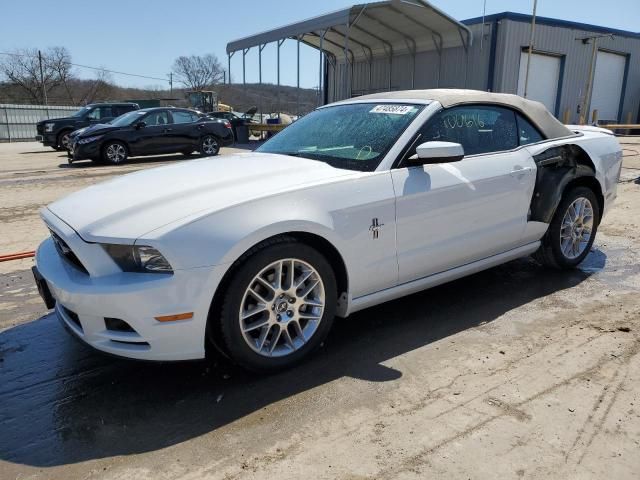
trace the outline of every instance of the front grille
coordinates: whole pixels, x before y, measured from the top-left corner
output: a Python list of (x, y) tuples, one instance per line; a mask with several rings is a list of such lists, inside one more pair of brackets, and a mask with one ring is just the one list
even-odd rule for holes
[(56, 249), (61, 256), (71, 264), (78, 269), (84, 273), (88, 274), (89, 272), (87, 270), (70, 248), (66, 242), (58, 235), (54, 232), (50, 231)]

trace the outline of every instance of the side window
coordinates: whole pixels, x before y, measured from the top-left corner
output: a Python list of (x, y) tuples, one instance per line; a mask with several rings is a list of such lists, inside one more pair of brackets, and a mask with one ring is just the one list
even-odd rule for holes
[(115, 111), (114, 112), (114, 116), (119, 116), (134, 110), (133, 106), (123, 105), (121, 106), (113, 107)]
[(105, 118), (111, 118), (115, 116), (112, 113), (112, 107), (107, 107), (101, 106), (93, 109), (86, 117), (90, 120), (99, 120)]
[(544, 138), (536, 128), (526, 119), (518, 113), (516, 113), (518, 130), (519, 142), (520, 145), (526, 145), (544, 140)]
[(172, 111), (173, 123), (178, 124), (186, 123), (190, 123), (196, 121), (198, 117), (190, 112), (182, 111)]
[(164, 125), (170, 123), (168, 113), (167, 111), (158, 111), (148, 114), (143, 120), (147, 126), (157, 126)]
[(89, 120), (99, 120), (100, 118), (100, 110), (99, 108), (95, 108), (88, 113), (86, 118)]
[(427, 122), (421, 131), (421, 137), (418, 143), (429, 141), (447, 141), (461, 144), (464, 149), (465, 155), (471, 155), (511, 150), (518, 146), (518, 140), (515, 113), (508, 109), (500, 107), (477, 105), (451, 107), (440, 112)]

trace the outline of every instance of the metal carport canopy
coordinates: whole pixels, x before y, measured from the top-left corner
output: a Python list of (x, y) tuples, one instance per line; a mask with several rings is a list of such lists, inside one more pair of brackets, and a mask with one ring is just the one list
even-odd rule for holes
[(335, 58), (347, 55), (350, 62), (365, 60), (380, 56), (390, 56), (400, 53), (414, 54), (421, 51), (436, 50), (440, 53), (443, 48), (458, 47), (468, 47), (472, 40), (471, 30), (424, 0), (388, 0), (373, 3), (361, 4), (233, 41), (227, 43), (227, 52), (230, 56), (237, 51), (245, 51), (253, 47), (262, 47), (266, 44), (292, 38), (320, 50)]

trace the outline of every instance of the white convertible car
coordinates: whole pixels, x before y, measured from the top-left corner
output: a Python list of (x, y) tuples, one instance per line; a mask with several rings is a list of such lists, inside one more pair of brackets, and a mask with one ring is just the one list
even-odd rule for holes
[(153, 360), (201, 359), (212, 344), (246, 369), (268, 371), (292, 365), (313, 351), (325, 338), (335, 316), (346, 317), (353, 312), (531, 254), (546, 266), (574, 268), (590, 251), (600, 220), (615, 198), (623, 154), (613, 134), (595, 127), (565, 127), (540, 104), (512, 95), (463, 90), (417, 90), (374, 94), (324, 106), (294, 123), (253, 152), (191, 161), (126, 175), (78, 192), (49, 205), (40, 212), (52, 235), (39, 246), (34, 274), (42, 296), (72, 334), (99, 350), (124, 357)]

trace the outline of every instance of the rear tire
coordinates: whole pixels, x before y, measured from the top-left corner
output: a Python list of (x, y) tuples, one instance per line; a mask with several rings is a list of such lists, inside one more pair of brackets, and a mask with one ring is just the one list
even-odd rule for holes
[(316, 250), (291, 238), (280, 237), (255, 247), (241, 258), (224, 293), (219, 321), (223, 349), (233, 361), (248, 370), (259, 372), (271, 372), (291, 367), (309, 356), (325, 339), (331, 327), (335, 313), (337, 300), (337, 290), (334, 272), (325, 257)]
[(117, 141), (108, 141), (103, 145), (102, 150), (102, 158), (103, 162), (114, 165), (118, 165), (126, 162), (128, 158), (128, 152), (126, 146), (123, 142)]
[(580, 264), (589, 253), (594, 241), (600, 221), (600, 210), (598, 201), (593, 191), (586, 187), (575, 187), (565, 193), (557, 208), (546, 234), (543, 238), (541, 247), (534, 253), (533, 257), (545, 266), (560, 269), (568, 269), (573, 268)]
[(213, 135), (205, 135), (201, 140), (200, 144), (199, 151), (202, 155), (209, 156), (216, 156), (219, 152), (220, 148), (220, 144), (218, 139)]

